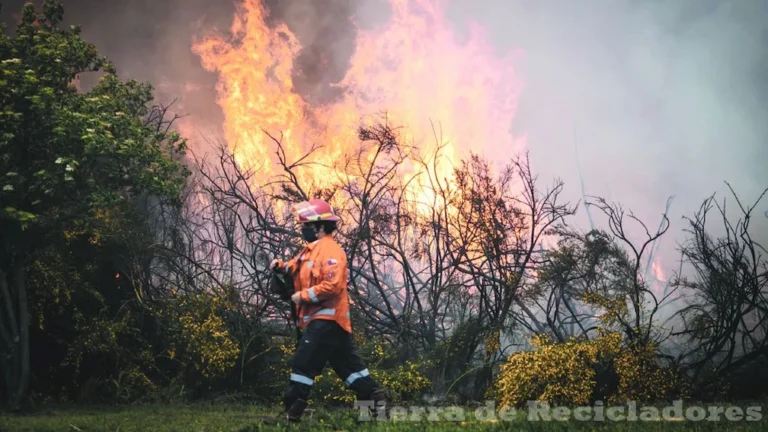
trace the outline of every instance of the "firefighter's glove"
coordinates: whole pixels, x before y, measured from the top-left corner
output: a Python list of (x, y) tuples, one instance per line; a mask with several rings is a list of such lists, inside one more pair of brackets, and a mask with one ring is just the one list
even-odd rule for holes
[(278, 259), (274, 259), (270, 264), (270, 268), (273, 272), (278, 273), (284, 273), (284, 264), (282, 260)]
[(297, 305), (301, 303), (301, 293), (299, 292), (295, 292), (291, 297), (291, 301)]

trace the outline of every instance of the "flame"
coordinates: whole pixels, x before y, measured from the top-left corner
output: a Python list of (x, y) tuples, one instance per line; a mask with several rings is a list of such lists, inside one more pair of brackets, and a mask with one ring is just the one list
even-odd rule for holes
[(663, 269), (658, 258), (652, 262), (652, 271), (656, 279), (661, 282), (666, 282), (666, 277)]
[[(356, 128), (362, 117), (384, 112), (407, 130), (406, 140), (426, 154), (433, 152), (437, 144), (434, 131), (438, 124), (441, 144), (447, 144), (432, 176), (449, 179), (453, 167), (468, 151), (493, 156), (512, 153), (525, 144), (513, 138), (510, 131), (522, 86), (513, 66), (520, 52), (498, 56), (487, 41), (481, 26), (470, 25), (468, 38), (461, 44), (445, 16), (444, 0), (390, 0), (391, 19), (380, 27), (368, 32), (357, 31), (356, 49), (344, 79), (337, 85), (344, 90), (339, 100), (323, 105), (310, 103), (293, 91), (292, 73), (295, 59), (301, 48), (297, 38), (284, 23), (266, 25), (269, 12), (259, 0), (243, 0), (239, 5), (228, 35), (211, 35), (192, 45), (205, 69), (218, 72), (217, 101), (225, 114), (224, 137), (238, 164), (245, 169), (259, 170), (260, 188), (269, 180), (269, 176), (282, 173), (276, 158), (276, 144), (262, 131), (267, 131), (282, 142), (289, 163), (298, 160), (313, 146), (321, 146), (312, 159), (317, 163), (296, 173), (302, 184), (329, 188), (339, 173), (334, 164), (359, 144)], [(415, 183), (412, 191), (425, 202), (433, 202), (425, 184)], [(412, 168), (403, 176), (423, 174), (422, 169)]]
[(665, 292), (665, 288), (667, 284), (667, 279), (659, 258), (657, 258), (652, 262), (651, 269), (654, 278), (653, 283), (655, 286), (657, 294), (661, 294)]

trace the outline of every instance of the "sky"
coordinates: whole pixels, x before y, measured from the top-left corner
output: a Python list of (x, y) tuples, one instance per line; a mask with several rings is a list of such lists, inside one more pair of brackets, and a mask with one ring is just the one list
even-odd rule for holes
[[(519, 72), (525, 85), (511, 130), (526, 137), (534, 169), (545, 184), (557, 176), (565, 182), (567, 200), (582, 200), (582, 182), (586, 194), (603, 196), (634, 212), (651, 227), (657, 226), (669, 196), (674, 196), (670, 213), (671, 228), (661, 244), (665, 270), (675, 269), (675, 244), (683, 240), (684, 216), (690, 216), (709, 195), (731, 199), (724, 181), (729, 181), (744, 202), (751, 204), (768, 185), (768, 29), (768, 2), (760, 0), (456, 0), (448, 3), (448, 14), (460, 34), (470, 21), (482, 25), (497, 51), (524, 50)], [(187, 0), (64, 0), (66, 22), (83, 25), (83, 35), (115, 63), (121, 75), (154, 83), (161, 101), (180, 98), (176, 105), (203, 129), (220, 127), (222, 115), (215, 103), (216, 74), (204, 70), (190, 48), (194, 37), (214, 28), (227, 30), (236, 6), (229, 1)], [(287, 21), (306, 48), (300, 60), (311, 66), (318, 53), (332, 45), (337, 67), (312, 74), (296, 86), (320, 100), (327, 96), (324, 84), (342, 77), (345, 63), (354, 48), (354, 29), (349, 18), (353, 13), (364, 23), (384, 19), (388, 8), (383, 0), (313, 0), (267, 0), (278, 15)], [(768, 196), (756, 210), (753, 233), (768, 247)], [(2, 1), (2, 22), (12, 22), (23, 1)], [(575, 221), (588, 230), (589, 220), (582, 207)], [(605, 221), (593, 212), (594, 223), (605, 229)]]

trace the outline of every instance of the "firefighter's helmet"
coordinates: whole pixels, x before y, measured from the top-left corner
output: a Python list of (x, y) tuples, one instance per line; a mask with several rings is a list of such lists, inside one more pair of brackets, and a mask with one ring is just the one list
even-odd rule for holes
[(299, 223), (304, 223), (322, 221), (330, 221), (335, 222), (340, 220), (329, 203), (323, 200), (317, 199), (311, 199), (311, 200), (298, 203), (293, 205), (291, 209), (294, 216)]

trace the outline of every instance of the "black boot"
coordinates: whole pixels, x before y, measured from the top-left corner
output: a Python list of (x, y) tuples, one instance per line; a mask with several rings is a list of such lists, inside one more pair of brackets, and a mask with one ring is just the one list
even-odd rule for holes
[(377, 421), (388, 420), (389, 416), (389, 411), (386, 406), (386, 398), (383, 390), (376, 390), (367, 397), (358, 397), (358, 403), (362, 402), (361, 406), (366, 414), (359, 418), (356, 422), (360, 423), (372, 420)]
[(300, 419), (304, 411), (308, 405), (307, 401), (300, 399), (296, 399), (286, 411), (285, 414), (288, 420), (292, 422), (298, 422)]
[(386, 397), (384, 390), (380, 389), (372, 392), (371, 398), (374, 404), (374, 407), (372, 415), (374, 419), (379, 419), (388, 420), (389, 416), (389, 412), (387, 408)]
[(298, 422), (309, 403), (302, 399), (297, 399), (290, 405), (284, 407), (283, 411), (276, 416), (273, 417), (269, 416), (263, 416), (259, 417), (261, 421), (267, 424), (275, 424), (280, 423), (281, 420), (287, 420), (291, 422)]

